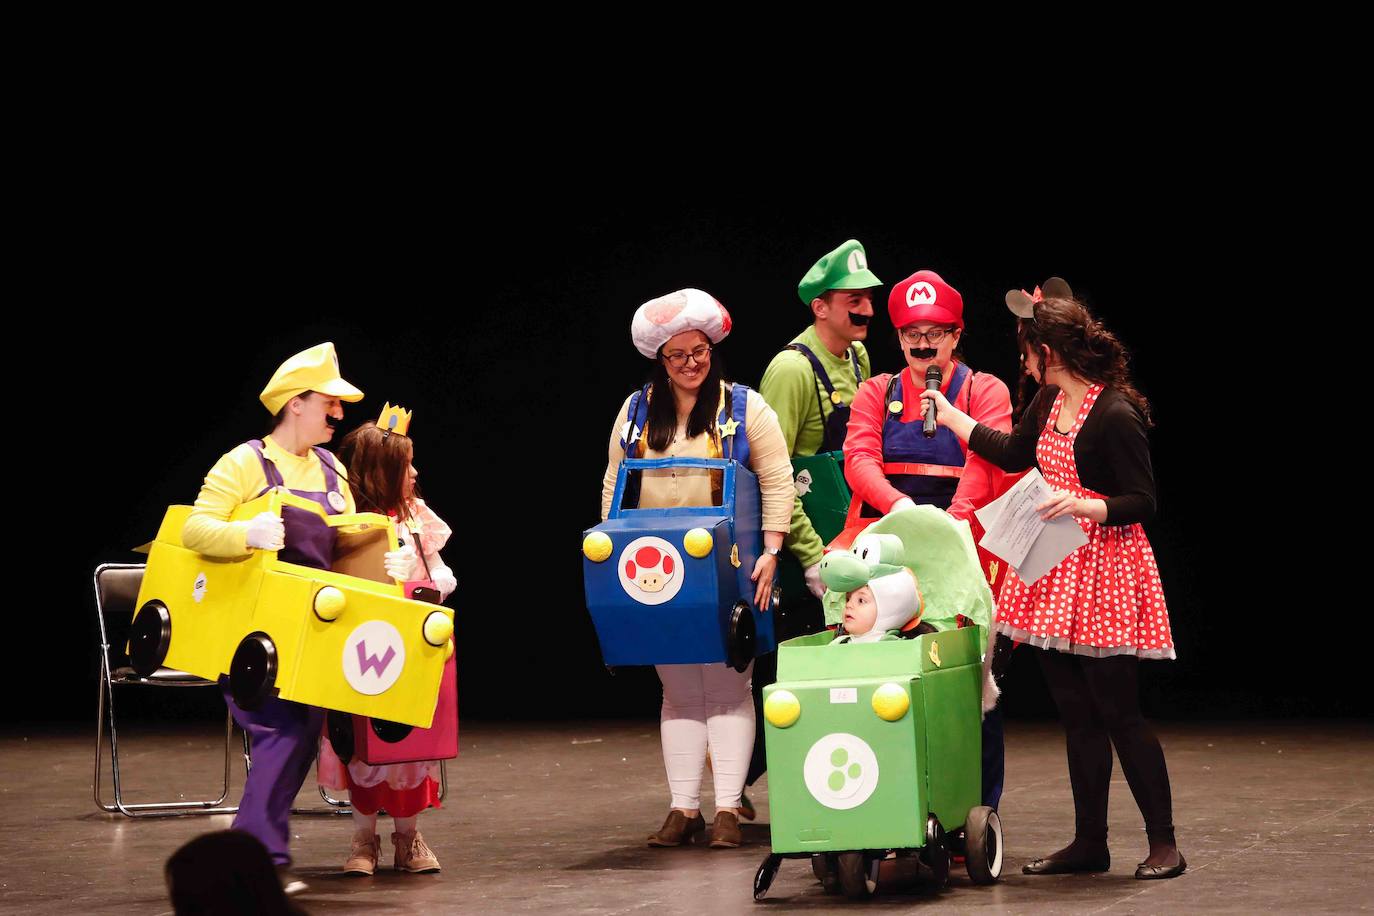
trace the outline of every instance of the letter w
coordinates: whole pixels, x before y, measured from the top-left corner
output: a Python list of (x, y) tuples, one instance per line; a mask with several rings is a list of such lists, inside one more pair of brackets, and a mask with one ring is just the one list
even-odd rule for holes
[(396, 653), (394, 647), (389, 646), (380, 660), (374, 655), (367, 655), (365, 645), (365, 640), (359, 640), (356, 647), (360, 669), (360, 675), (367, 673), (369, 669), (374, 670), (378, 678), (382, 676)]

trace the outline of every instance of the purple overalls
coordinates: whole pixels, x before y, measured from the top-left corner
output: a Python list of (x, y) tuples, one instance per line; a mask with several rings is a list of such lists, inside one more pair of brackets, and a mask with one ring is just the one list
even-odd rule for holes
[[(250, 738), (252, 763), (233, 828), (253, 835), (265, 845), (276, 865), (290, 865), (289, 818), (292, 804), (315, 759), (325, 713), (322, 709), (270, 697), (255, 711), (242, 710), (234, 703), (226, 676), (220, 677), (220, 686), (233, 718)], [(319, 569), (331, 567), (337, 534), (316, 516), (298, 508), (287, 506), (281, 508), (286, 541), (278, 556), (281, 561)], [(327, 489), (323, 492), (288, 490), (293, 494), (319, 503), (328, 515), (340, 512), (329, 501), (329, 496), (340, 491), (332, 454), (318, 446), (314, 450), (322, 465)], [(257, 453), (268, 485), (259, 495), (285, 483), (274, 463), (264, 455), (262, 440), (253, 440), (248, 443)]]

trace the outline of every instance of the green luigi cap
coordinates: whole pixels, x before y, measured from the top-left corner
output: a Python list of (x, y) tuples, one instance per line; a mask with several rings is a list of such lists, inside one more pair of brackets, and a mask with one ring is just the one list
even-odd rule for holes
[(881, 286), (882, 282), (869, 270), (863, 245), (859, 241), (850, 239), (825, 255), (810, 268), (799, 285), (798, 292), (803, 303), (809, 306), (811, 301), (830, 289), (865, 289)]

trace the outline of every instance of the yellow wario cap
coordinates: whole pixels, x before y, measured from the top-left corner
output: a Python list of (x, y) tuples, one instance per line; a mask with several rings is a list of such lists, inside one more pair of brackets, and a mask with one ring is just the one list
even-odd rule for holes
[(291, 398), (308, 391), (314, 391), (350, 402), (360, 401), (364, 396), (362, 391), (341, 378), (337, 355), (332, 342), (324, 342), (290, 357), (278, 368), (260, 395), (261, 401), (274, 417)]

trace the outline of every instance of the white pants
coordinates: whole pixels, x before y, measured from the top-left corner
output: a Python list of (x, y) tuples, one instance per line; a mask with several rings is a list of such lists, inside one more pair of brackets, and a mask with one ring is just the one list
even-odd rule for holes
[(699, 810), (701, 781), (708, 744), (711, 752), (716, 810), (738, 807), (752, 754), (755, 730), (755, 714), (751, 691), (752, 662), (743, 674), (723, 663), (655, 666), (663, 686), (661, 735), (665, 768), (672, 796), (671, 807), (692, 810)]

